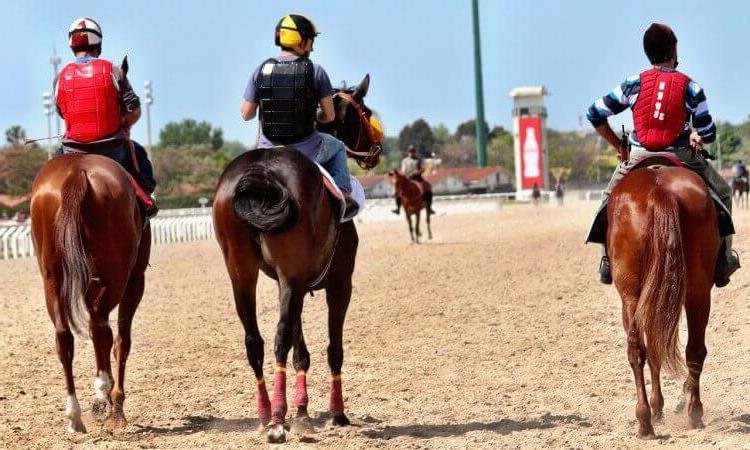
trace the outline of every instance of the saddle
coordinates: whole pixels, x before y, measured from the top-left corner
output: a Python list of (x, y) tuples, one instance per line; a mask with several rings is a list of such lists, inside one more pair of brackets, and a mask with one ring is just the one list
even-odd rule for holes
[(351, 197), (359, 207), (346, 214), (346, 206), (344, 196), (342, 192), (326, 169), (322, 165), (315, 163), (320, 171), (322, 180), (325, 187), (334, 201), (336, 213), (339, 217), (340, 223), (348, 222), (358, 215), (364, 206), (365, 200), (365, 196), (364, 189), (359, 181), (354, 177), (350, 176), (350, 180), (352, 188)]
[[(631, 167), (617, 170), (624, 170), (626, 175), (632, 171), (654, 166), (682, 167), (690, 168), (674, 154), (667, 152), (660, 152), (644, 159)], [(607, 220), (607, 202), (603, 202), (596, 214), (594, 221), (590, 229), (586, 239), (586, 243), (595, 243), (606, 244), (606, 238), (608, 225)], [(732, 221), (731, 214), (718, 196), (710, 187), (708, 191), (716, 207), (719, 232), (721, 237), (724, 237), (735, 233), (734, 226)]]

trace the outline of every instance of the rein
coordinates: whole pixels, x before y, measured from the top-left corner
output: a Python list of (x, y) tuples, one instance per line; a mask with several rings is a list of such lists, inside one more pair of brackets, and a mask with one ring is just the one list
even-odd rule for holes
[[(368, 117), (360, 104), (354, 99), (352, 95), (344, 92), (336, 92), (333, 97), (339, 97), (345, 100), (354, 107), (357, 112), (359, 120), (359, 130), (354, 150), (347, 148), (346, 150), (348, 155), (354, 158), (363, 169), (371, 169), (377, 164), (379, 156), (382, 150), (381, 144), (376, 141), (374, 133)], [(361, 151), (363, 129), (366, 132), (369, 139), (370, 145), (369, 149), (365, 151)]]

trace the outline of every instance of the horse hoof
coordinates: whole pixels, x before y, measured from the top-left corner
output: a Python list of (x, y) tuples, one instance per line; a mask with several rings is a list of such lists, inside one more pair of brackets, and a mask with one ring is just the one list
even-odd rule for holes
[(643, 428), (639, 429), (638, 436), (638, 438), (645, 440), (651, 440), (656, 438), (653, 428), (649, 426), (648, 428)]
[(127, 424), (127, 421), (122, 413), (113, 413), (105, 420), (105, 426), (107, 430), (112, 431), (125, 428)]
[(704, 424), (701, 418), (689, 418), (688, 423), (688, 427), (692, 429), (700, 429), (704, 428)]
[(272, 425), (267, 434), (267, 441), (270, 443), (282, 443), (286, 442), (286, 430), (282, 424)]
[(67, 429), (68, 433), (86, 433), (87, 431), (82, 421), (75, 422), (71, 421), (70, 422)]
[(349, 426), (352, 424), (344, 413), (333, 415), (332, 422), (335, 426)]
[(111, 408), (111, 404), (107, 400), (103, 399), (94, 399), (92, 404), (91, 411), (92, 416), (96, 421), (100, 423), (104, 422), (107, 418), (110, 412)]

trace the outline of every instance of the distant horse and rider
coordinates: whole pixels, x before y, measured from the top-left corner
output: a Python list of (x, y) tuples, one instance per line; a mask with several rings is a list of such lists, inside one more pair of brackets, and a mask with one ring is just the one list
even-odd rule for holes
[[(433, 193), (431, 184), (424, 177), (424, 170), (423, 159), (419, 157), (415, 145), (410, 145), (407, 149), (407, 155), (401, 162), (400, 170), (393, 170), (389, 172), (394, 186), (394, 195), (397, 207), (392, 212), (398, 215), (403, 207), (407, 221), (412, 242), (419, 244), (419, 239), (422, 235), (420, 228), (420, 222), (421, 210), (425, 210), (428, 233), (428, 238), (432, 240), (431, 217), (435, 212), (432, 208)], [(412, 217), (416, 218), (413, 226)]]
[(734, 174), (732, 181), (732, 195), (736, 202), (738, 207), (743, 207), (747, 210), (750, 196), (750, 183), (747, 169), (742, 160), (738, 160), (733, 169)]

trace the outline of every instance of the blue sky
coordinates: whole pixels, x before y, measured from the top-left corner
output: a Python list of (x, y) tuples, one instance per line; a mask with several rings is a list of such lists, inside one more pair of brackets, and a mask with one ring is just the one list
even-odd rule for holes
[[(302, 12), (313, 18), (321, 32), (312, 58), (325, 67), (334, 83), (358, 81), (368, 72), (372, 78), (367, 103), (381, 114), (389, 134), (396, 134), (402, 126), (422, 116), (432, 124), (443, 123), (453, 131), (458, 123), (475, 115), (470, 0), (369, 0), (267, 1), (130, 0), (125, 2), (71, 1), (3, 1), (0, 8), (4, 28), (0, 46), (5, 68), (0, 73), (0, 130), (19, 123), (33, 137), (46, 135), (46, 122), (42, 112), (41, 93), (49, 88), (52, 70), (48, 61), (53, 45), (65, 62), (69, 57), (66, 28), (74, 18), (87, 15), (99, 21), (104, 30), (104, 56), (119, 61), (126, 52), (129, 56), (132, 83), (140, 94), (145, 79), (153, 79), (155, 102), (151, 113), (155, 137), (166, 122), (188, 117), (208, 121), (224, 129), (225, 137), (253, 143), (258, 122), (244, 123), (239, 116), (239, 104), (249, 74), (262, 60), (277, 53), (271, 38), (276, 21), (287, 12)], [(578, 129), (580, 117), (590, 103), (628, 75), (639, 72), (647, 63), (641, 48), (642, 33), (653, 20), (672, 24), (679, 38), (680, 67), (705, 88), (714, 118), (737, 122), (745, 119), (750, 111), (746, 79), (750, 73), (747, 30), (750, 2), (648, 1), (480, 1), (486, 116), (489, 123), (510, 126), (511, 101), (506, 95), (513, 86), (544, 84), (552, 94), (547, 100), (551, 128)], [(145, 142), (145, 123), (142, 119), (132, 132), (135, 138)]]

